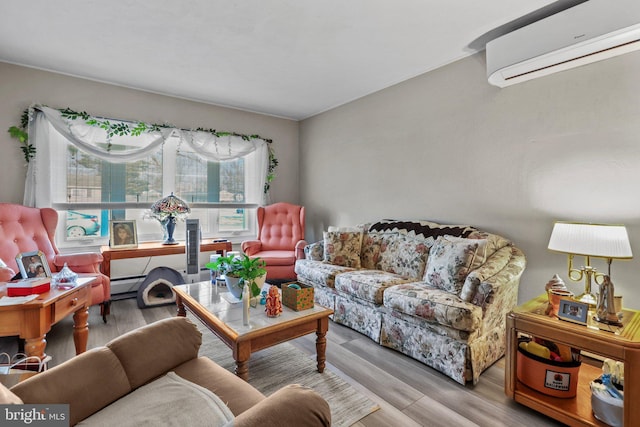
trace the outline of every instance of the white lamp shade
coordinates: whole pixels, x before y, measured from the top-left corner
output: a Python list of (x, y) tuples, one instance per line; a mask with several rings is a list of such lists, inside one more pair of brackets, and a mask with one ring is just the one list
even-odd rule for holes
[(585, 223), (555, 222), (548, 245), (549, 250), (577, 255), (606, 258), (627, 259), (632, 258), (632, 253), (627, 232), (626, 227), (621, 225), (591, 224)]

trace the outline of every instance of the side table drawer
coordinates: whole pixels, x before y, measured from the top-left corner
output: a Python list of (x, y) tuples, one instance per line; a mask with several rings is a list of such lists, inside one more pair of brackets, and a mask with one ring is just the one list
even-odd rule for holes
[(89, 288), (85, 288), (81, 289), (66, 296), (55, 303), (54, 310), (54, 317), (53, 322), (56, 323), (68, 315), (78, 310), (79, 307), (83, 306), (88, 306), (89, 302), (88, 300), (89, 294), (88, 292)]

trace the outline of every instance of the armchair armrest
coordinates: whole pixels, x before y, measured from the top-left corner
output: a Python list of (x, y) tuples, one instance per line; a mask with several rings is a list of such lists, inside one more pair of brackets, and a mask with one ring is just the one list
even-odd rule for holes
[(296, 260), (299, 259), (303, 259), (305, 258), (305, 254), (304, 249), (308, 244), (305, 240), (301, 240), (296, 243), (295, 248), (295, 252)]
[(11, 280), (16, 274), (16, 272), (12, 269), (8, 267), (0, 267), (0, 282), (7, 282)]
[(261, 251), (262, 246), (262, 242), (258, 240), (250, 240), (248, 241), (242, 241), (241, 246), (242, 252), (249, 256), (251, 256)]
[(64, 254), (57, 254), (54, 259), (54, 264), (58, 270), (62, 268), (66, 262), (71, 270), (78, 273), (100, 273), (100, 266), (103, 260), (102, 254), (93, 252), (85, 252), (87, 253)]
[(234, 427), (275, 427), (293, 425), (301, 427), (326, 426), (331, 426), (331, 412), (327, 402), (313, 390), (296, 384), (292, 384), (284, 387), (237, 416), (233, 422)]

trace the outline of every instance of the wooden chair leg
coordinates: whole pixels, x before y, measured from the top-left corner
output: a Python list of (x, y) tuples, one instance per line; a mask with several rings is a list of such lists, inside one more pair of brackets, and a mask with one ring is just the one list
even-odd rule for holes
[(110, 313), (110, 309), (111, 301), (109, 300), (101, 303), (100, 304), (100, 312), (103, 318), (103, 322), (107, 324), (107, 320), (106, 316)]

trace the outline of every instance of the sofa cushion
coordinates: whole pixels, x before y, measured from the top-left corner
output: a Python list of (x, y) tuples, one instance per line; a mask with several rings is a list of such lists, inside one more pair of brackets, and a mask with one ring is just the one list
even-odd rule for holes
[(476, 238), (463, 238), (452, 236), (444, 236), (443, 239), (455, 243), (460, 243), (462, 246), (466, 243), (477, 243), (478, 247), (473, 258), (471, 265), (469, 267), (469, 272), (470, 272), (478, 268), (484, 264), (487, 258), (487, 250), (488, 242), (486, 239)]
[(206, 425), (221, 426), (232, 420), (234, 415), (219, 397), (210, 391), (177, 375), (172, 371), (165, 375), (139, 388), (77, 424), (77, 426), (139, 426), (143, 425), (184, 426)]
[(396, 274), (411, 280), (418, 280), (423, 277), (427, 261), (427, 257), (429, 249), (423, 240), (403, 235), (397, 235), (395, 239), (391, 240), (386, 251), (382, 252), (380, 256), (379, 268), (387, 272)]
[(428, 284), (445, 291), (455, 294), (459, 294), (464, 284), (465, 279), (471, 268), (479, 248), (479, 240), (473, 239), (464, 239), (450, 240), (446, 237), (439, 237), (431, 248), (430, 251), (424, 279)]
[(290, 250), (271, 250), (267, 251), (260, 251), (259, 256), (268, 266), (281, 265), (290, 266), (294, 264), (296, 260), (295, 253)]
[[(233, 414), (237, 415), (249, 409), (259, 402), (265, 399), (265, 396), (247, 382), (239, 379), (235, 374), (224, 368), (205, 356), (201, 356), (184, 363), (174, 369), (174, 372), (181, 377), (208, 389), (225, 402)], [(216, 340), (207, 344), (213, 346), (219, 345), (219, 341)]]
[(397, 239), (399, 233), (368, 232), (363, 235), (361, 254), (361, 267), (365, 269), (380, 269), (380, 262), (382, 257), (389, 248), (392, 243)]
[(339, 266), (320, 261), (315, 261), (306, 259), (296, 260), (295, 268), (295, 272), (299, 279), (312, 286), (326, 286), (332, 288), (334, 287), (336, 274), (355, 270), (352, 268)]
[(383, 293), (388, 287), (409, 282), (409, 280), (392, 273), (385, 272), (380, 270), (356, 270), (358, 271), (345, 272), (336, 276), (334, 288), (338, 291), (376, 304), (382, 304), (383, 298)]
[(360, 256), (363, 232), (337, 232), (323, 232), (324, 242), (324, 261), (328, 262), (332, 264), (345, 267), (360, 268), (361, 263)]
[(428, 285), (423, 282), (414, 282), (390, 287), (385, 290), (383, 298), (384, 306), (393, 310), (460, 330), (470, 332), (474, 331), (480, 327), (483, 313), (481, 308), (471, 303), (463, 301), (456, 295)]
[(118, 357), (126, 373), (132, 388), (134, 389), (167, 372), (186, 361), (196, 358), (202, 341), (202, 336), (195, 325), (185, 317), (174, 317), (160, 320), (122, 335), (109, 342), (105, 345)]

